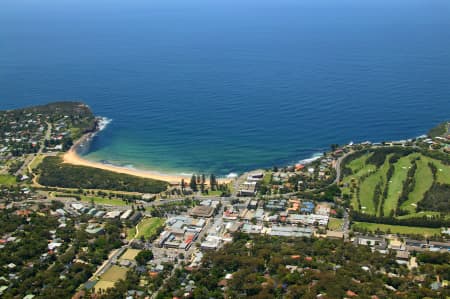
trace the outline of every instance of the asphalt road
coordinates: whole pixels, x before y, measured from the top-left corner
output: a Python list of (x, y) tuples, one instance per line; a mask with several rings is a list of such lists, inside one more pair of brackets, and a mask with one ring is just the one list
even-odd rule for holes
[(43, 138), (41, 139), (39, 149), (37, 153), (35, 154), (31, 154), (27, 155), (24, 162), (17, 172), (16, 171), (15, 176), (19, 176), (20, 174), (24, 175), (24, 169), (29, 170), (29, 165), (33, 162), (36, 157), (42, 153), (45, 146), (45, 140), (50, 138), (52, 126), (50, 123), (47, 123), (47, 130)]
[(350, 151), (336, 160), (335, 168), (336, 172), (336, 177), (334, 181), (336, 184), (340, 182), (341, 172), (341, 164), (342, 160), (348, 156), (349, 155), (353, 153), (353, 151)]

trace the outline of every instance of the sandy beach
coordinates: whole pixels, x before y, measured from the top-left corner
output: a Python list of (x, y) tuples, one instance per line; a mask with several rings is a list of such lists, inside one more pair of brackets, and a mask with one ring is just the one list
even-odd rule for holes
[[(104, 164), (99, 162), (95, 162), (84, 159), (78, 154), (76, 150), (78, 146), (88, 140), (92, 136), (89, 134), (85, 135), (76, 142), (68, 152), (64, 154), (63, 159), (64, 163), (69, 163), (74, 165), (78, 165), (92, 167), (110, 171), (114, 172), (127, 174), (145, 178), (155, 179), (159, 180), (166, 181), (172, 184), (179, 184), (183, 178), (188, 184), (191, 177), (189, 176), (166, 174), (160, 173), (158, 172), (134, 169), (127, 168), (108, 164)], [(231, 179), (220, 178), (222, 179), (218, 179), (219, 183), (226, 183), (231, 181)], [(206, 181), (209, 183), (209, 180)]]

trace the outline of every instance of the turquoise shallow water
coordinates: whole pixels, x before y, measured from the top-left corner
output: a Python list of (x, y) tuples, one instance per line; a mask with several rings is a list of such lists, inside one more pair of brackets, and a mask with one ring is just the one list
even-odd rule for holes
[(445, 0), (355, 1), (308, 0), (254, 1), (169, 1), (44, 1), (4, 0), (0, 12), (0, 108), (9, 108), (64, 99), (84, 100), (96, 113), (114, 120), (95, 139), (86, 157), (92, 160), (166, 172), (188, 173), (198, 171), (223, 175), (255, 168), (295, 162), (327, 149), (331, 143), (343, 143), (369, 140), (402, 139), (425, 133), (428, 128), (450, 116), (450, 2)]

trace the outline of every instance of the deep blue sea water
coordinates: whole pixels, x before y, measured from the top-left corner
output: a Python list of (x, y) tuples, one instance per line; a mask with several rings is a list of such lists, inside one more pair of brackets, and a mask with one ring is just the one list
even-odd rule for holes
[(112, 123), (98, 135), (86, 157), (93, 160), (169, 172), (212, 172), (223, 175), (255, 168), (295, 162), (327, 149), (331, 143), (343, 143), (370, 140), (375, 141), (410, 138), (425, 133), (429, 127), (450, 117), (450, 1), (446, 0), (213, 0), (131, 0), (127, 1), (49, 0), (1, 0), (0, 5), (0, 108), (4, 109), (65, 99), (81, 100), (89, 104), (96, 114), (113, 119)]

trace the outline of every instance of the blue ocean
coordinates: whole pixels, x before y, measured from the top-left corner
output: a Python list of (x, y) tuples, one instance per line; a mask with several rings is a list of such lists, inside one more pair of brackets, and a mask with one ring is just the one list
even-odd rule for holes
[(432, 126), (450, 117), (450, 0), (205, 0), (40, 0), (2, 0), (0, 4), (0, 110), (61, 100), (82, 100), (98, 115), (110, 118), (112, 122), (96, 137), (86, 155), (87, 159), (125, 166), (171, 173), (203, 172), (224, 175), (261, 167), (290, 164), (327, 150), (332, 143), (405, 139), (423, 134)]

